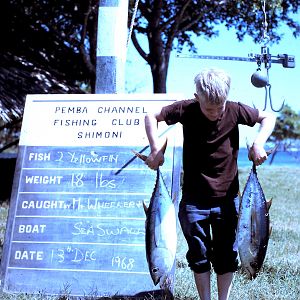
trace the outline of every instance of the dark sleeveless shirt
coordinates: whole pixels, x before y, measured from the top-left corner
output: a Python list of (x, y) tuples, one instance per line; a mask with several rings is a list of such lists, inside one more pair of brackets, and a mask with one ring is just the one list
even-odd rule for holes
[(179, 122), (182, 124), (183, 132), (183, 187), (182, 185), (183, 198), (199, 199), (196, 201), (218, 199), (226, 197), (231, 197), (237, 194), (239, 187), (237, 162), (239, 146), (239, 131), (238, 124), (253, 126), (258, 122), (258, 110), (250, 107), (241, 103), (228, 101), (226, 103), (225, 110), (220, 118), (215, 121), (211, 121), (206, 118), (201, 111), (199, 103), (195, 99), (179, 101), (163, 108), (162, 113), (165, 122), (169, 125)]

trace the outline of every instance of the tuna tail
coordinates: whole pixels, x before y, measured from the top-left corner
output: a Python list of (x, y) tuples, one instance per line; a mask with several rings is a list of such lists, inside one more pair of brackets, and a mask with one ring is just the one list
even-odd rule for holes
[(135, 155), (137, 157), (144, 161), (146, 161), (147, 158), (148, 157), (140, 153), (133, 150), (131, 150)]
[[(131, 150), (135, 155), (137, 157), (144, 161), (146, 161), (147, 157), (148, 158), (147, 156), (135, 151), (136, 150)], [(167, 137), (161, 149), (161, 150), (164, 154), (167, 146), (167, 140), (168, 142)]]

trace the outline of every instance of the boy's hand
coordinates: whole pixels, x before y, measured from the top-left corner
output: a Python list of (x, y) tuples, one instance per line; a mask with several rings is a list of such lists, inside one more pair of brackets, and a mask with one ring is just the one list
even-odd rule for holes
[(164, 162), (164, 155), (163, 151), (159, 150), (161, 151), (156, 152), (156, 151), (151, 152), (147, 159), (146, 158), (145, 164), (151, 169), (156, 170), (160, 167), (158, 166), (162, 166)]
[(248, 154), (249, 161), (250, 160), (254, 162), (253, 163), (257, 166), (262, 164), (267, 158), (268, 157), (266, 152), (263, 146), (259, 145), (254, 143), (249, 149)]

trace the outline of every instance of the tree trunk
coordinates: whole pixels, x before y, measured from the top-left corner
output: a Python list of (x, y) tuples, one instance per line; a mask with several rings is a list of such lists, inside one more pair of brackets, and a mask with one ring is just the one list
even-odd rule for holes
[(148, 62), (150, 66), (153, 80), (153, 93), (166, 93), (166, 85), (168, 68), (170, 56), (171, 49), (167, 49), (162, 40), (161, 35), (162, 34), (160, 30), (154, 31), (153, 29), (151, 36), (149, 36), (149, 50), (150, 48)]
[(153, 80), (153, 93), (166, 93), (166, 83), (170, 52), (166, 47), (162, 38), (163, 34), (162, 28), (160, 22), (162, 15), (163, 0), (154, 1), (152, 14), (149, 20), (148, 32), (149, 52), (148, 58), (147, 60), (150, 66)]
[(165, 64), (165, 59), (161, 53), (161, 57), (155, 58), (155, 60), (151, 62), (151, 68), (153, 83), (153, 92), (156, 93), (166, 93), (167, 89), (166, 88), (167, 72), (168, 68), (166, 62)]

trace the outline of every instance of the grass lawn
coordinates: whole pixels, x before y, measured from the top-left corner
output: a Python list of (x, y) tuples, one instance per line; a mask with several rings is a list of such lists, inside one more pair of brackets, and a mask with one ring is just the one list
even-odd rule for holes
[[(272, 230), (265, 261), (262, 269), (258, 276), (255, 280), (249, 280), (239, 270), (235, 277), (230, 300), (300, 300), (300, 198), (300, 168), (284, 168), (272, 166), (262, 166), (258, 168), (258, 177), (267, 199), (273, 198), (270, 211), (270, 215)], [(187, 265), (185, 255), (187, 248), (186, 243), (182, 235), (180, 230), (177, 255), (177, 261), (175, 289), (175, 300), (198, 299), (192, 274)], [(41, 294), (31, 295), (8, 295), (0, 291), (0, 300), (38, 300), (55, 299), (66, 300), (71, 298), (67, 296), (46, 296)], [(1, 246), (3, 243), (8, 206), (4, 203), (0, 208), (0, 234)], [(240, 182), (242, 188), (244, 186), (250, 171), (247, 167), (240, 170)], [(212, 276), (212, 299), (217, 300), (216, 282), (216, 278), (214, 274)], [(102, 299), (92, 295), (83, 299)]]

